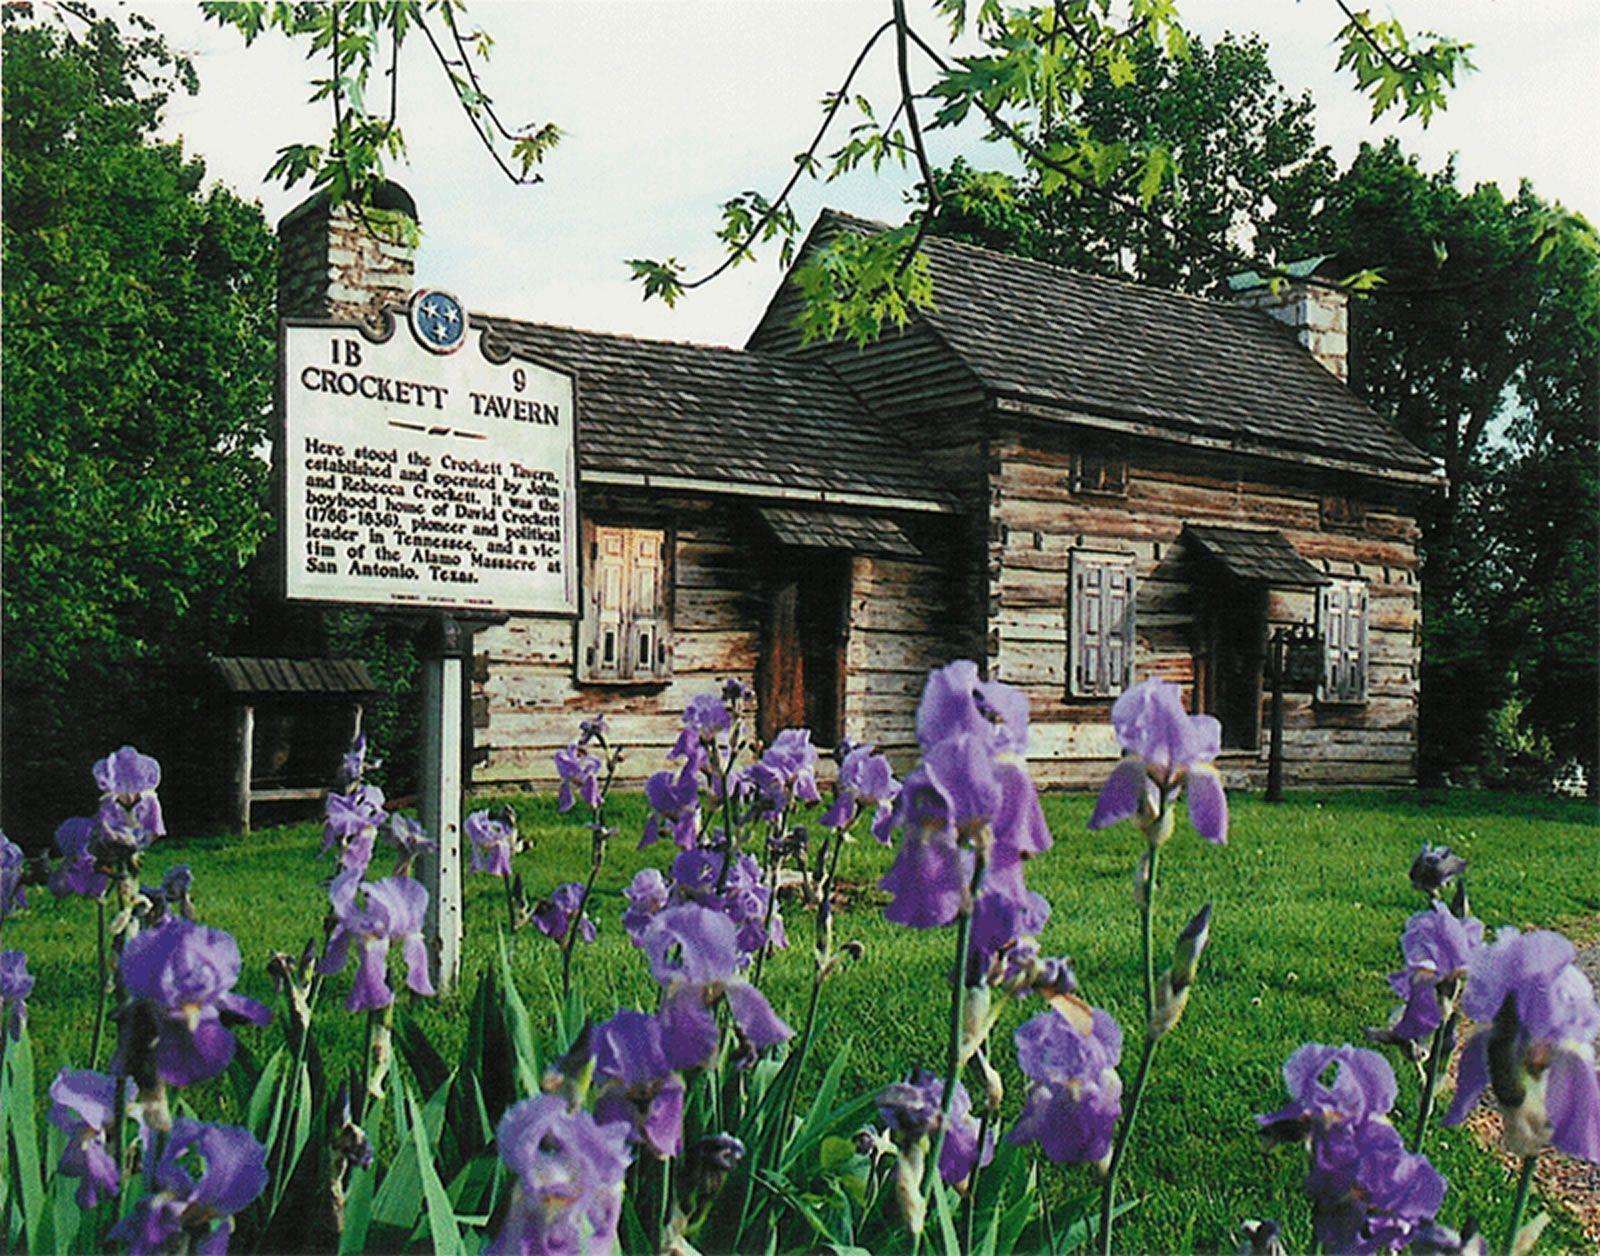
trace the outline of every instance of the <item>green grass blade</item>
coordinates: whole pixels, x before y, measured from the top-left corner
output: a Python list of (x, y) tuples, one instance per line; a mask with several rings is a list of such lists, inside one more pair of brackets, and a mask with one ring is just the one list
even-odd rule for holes
[(287, 1058), (286, 1048), (280, 1046), (269, 1059), (250, 1094), (245, 1108), (247, 1128), (261, 1141), (270, 1148), (272, 1144), (264, 1129), (279, 1070), (283, 1068)]
[(421, 1179), (432, 1246), (435, 1253), (451, 1256), (461, 1249), (460, 1234), (451, 1202), (434, 1164), (432, 1147), (429, 1140), (424, 1116), (408, 1084), (405, 1088), (406, 1103), (409, 1108), (413, 1149)]
[(527, 1097), (538, 1093), (540, 1072), (531, 1019), (526, 1006), (513, 980), (505, 939), (503, 935), (499, 938), (499, 959), (504, 1011), (516, 1058), (516, 1071), (521, 1096)]
[(19, 1101), (7, 1104), (12, 1109), (10, 1123), (23, 1221), (29, 1250), (39, 1245), (40, 1229), (44, 1214), (45, 1196), (40, 1164), (35, 1118), (32, 1050), (29, 1036), (25, 1029), (11, 1045), (7, 1055), (11, 1078), (11, 1093)]

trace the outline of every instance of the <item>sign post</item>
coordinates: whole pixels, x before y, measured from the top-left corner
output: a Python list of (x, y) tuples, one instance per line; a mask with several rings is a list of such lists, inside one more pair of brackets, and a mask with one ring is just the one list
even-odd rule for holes
[(572, 373), (497, 349), (451, 294), (421, 290), (381, 337), (353, 323), (287, 320), (282, 324), (282, 428), (277, 452), (285, 595), (289, 600), (374, 606), (430, 616), (423, 638), (422, 821), (439, 849), (422, 867), (429, 894), (427, 937), (438, 989), (450, 988), (459, 977), (462, 927), (461, 866), (465, 659), (472, 646), (471, 620), (492, 620), (510, 612), (571, 618), (578, 614), (578, 570), (575, 382)]
[(423, 860), (423, 876), (429, 895), (425, 929), (436, 968), (436, 986), (442, 990), (454, 987), (460, 975), (463, 920), (461, 850), (463, 808), (462, 760), (464, 653), (470, 649), (471, 633), (450, 615), (442, 612), (428, 622), (422, 637), (422, 728), (420, 809), (422, 824), (437, 843), (437, 850)]

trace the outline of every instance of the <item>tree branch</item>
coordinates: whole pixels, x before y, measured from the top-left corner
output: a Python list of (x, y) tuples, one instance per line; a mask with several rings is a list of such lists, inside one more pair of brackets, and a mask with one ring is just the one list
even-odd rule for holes
[(419, 27), (423, 31), (457, 95), (457, 99), (480, 141), (504, 174), (512, 183), (519, 186), (536, 184), (543, 181), (542, 175), (536, 172), (529, 174), (519, 174), (511, 168), (497, 150), (492, 138), (480, 125), (477, 118), (462, 95), (459, 84), (461, 80), (452, 67), (452, 63), (435, 36), (425, 18), (419, 13), (416, 20)]
[(741, 242), (736, 245), (725, 260), (711, 271), (692, 281), (685, 281), (678, 285), (684, 291), (700, 287), (721, 275), (749, 253), (750, 247), (785, 204), (789, 196), (809, 167), (821, 143), (848, 95), (851, 84), (877, 41), (896, 23), (891, 19), (877, 28), (864, 44), (825, 112), (823, 120), (810, 144), (797, 161), (795, 170), (779, 194)]

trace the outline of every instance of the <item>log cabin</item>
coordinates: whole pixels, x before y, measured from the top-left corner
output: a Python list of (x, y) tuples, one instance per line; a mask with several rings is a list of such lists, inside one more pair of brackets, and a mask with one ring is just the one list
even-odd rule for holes
[[(473, 712), (480, 788), (545, 787), (579, 720), (603, 710), (636, 778), (659, 768), (688, 696), (735, 676), (756, 689), (760, 736), (805, 724), (824, 747), (846, 738), (878, 744), (904, 769), (915, 759), (914, 708), (927, 670), (961, 656), (1027, 693), (1032, 707), (1031, 766), (1041, 785), (1087, 786), (1101, 781), (1118, 756), (1108, 713), (1118, 693), (1148, 675), (1179, 682), (1192, 709), (1219, 717), (1229, 784), (1258, 785), (1266, 772), (1269, 645), (1276, 630), (1299, 626), (1295, 676), (1284, 699), (1285, 782), (1316, 787), (1404, 785), (1415, 781), (1420, 627), (1419, 505), (1442, 484), (1437, 466), (1348, 390), (1346, 297), (1308, 261), (1284, 284), (1237, 276), (1232, 300), (1209, 300), (1083, 274), (935, 237), (925, 243), (936, 303), (870, 344), (804, 342), (794, 325), (801, 297), (791, 268), (743, 349), (642, 339), (485, 314), (471, 319), (510, 351), (567, 367), (577, 375), (581, 613), (576, 621), (515, 616), (476, 637)], [(283, 315), (373, 319), (410, 296), (412, 262), (403, 246), (373, 239), (349, 213), (313, 199), (280, 225), (280, 304)], [(874, 232), (883, 226), (825, 210), (797, 256), (797, 269), (839, 232)], [(399, 189), (393, 207), (416, 216)]]

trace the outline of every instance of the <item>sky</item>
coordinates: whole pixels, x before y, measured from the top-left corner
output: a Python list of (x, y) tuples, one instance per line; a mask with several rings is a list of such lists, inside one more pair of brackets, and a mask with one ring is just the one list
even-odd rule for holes
[[(531, 320), (671, 339), (742, 344), (779, 280), (775, 249), (686, 297), (676, 309), (642, 301), (625, 264), (630, 257), (679, 258), (692, 275), (722, 260), (715, 232), (721, 201), (748, 188), (774, 193), (817, 128), (821, 95), (835, 89), (863, 41), (889, 14), (888, 0), (573, 0), (545, 3), (476, 0), (469, 17), (494, 36), (493, 59), (479, 74), (508, 125), (554, 121), (566, 133), (535, 186), (513, 186), (492, 166), (421, 39), (407, 40), (401, 64), (401, 113), (410, 159), (390, 172), (416, 199), (424, 233), (417, 259), (417, 284), (454, 290), (470, 308)], [(1366, 141), (1394, 134), (1432, 170), (1455, 154), (1461, 182), (1495, 181), (1510, 195), (1525, 176), (1542, 196), (1594, 216), (1600, 212), (1600, 113), (1595, 105), (1594, 66), (1600, 62), (1600, 3), (1583, 0), (1398, 0), (1373, 12), (1473, 43), (1476, 65), (1429, 127), (1389, 115), (1374, 124), (1351, 79), (1334, 71), (1340, 14), (1333, 0), (1180, 0), (1185, 23), (1209, 40), (1228, 30), (1262, 34), (1281, 82), (1316, 99), (1319, 136), (1343, 163)], [(210, 174), (261, 205), (274, 223), (306, 194), (266, 183), (264, 174), (282, 145), (325, 138), (329, 106), (306, 103), (313, 66), (276, 32), (247, 49), (238, 34), (202, 20), (194, 4), (135, 4), (195, 63), (202, 84), (198, 96), (173, 98), (163, 129), (205, 159)], [(912, 177), (896, 172), (803, 184), (793, 203), (804, 225), (825, 205), (898, 221)], [(1006, 164), (1006, 155), (967, 131), (933, 133), (929, 144), (937, 162), (961, 153), (992, 166)], [(877, 100), (894, 99), (894, 46), (883, 39), (856, 84)], [(910, 0), (913, 17), (930, 36), (941, 28), (925, 0)]]

